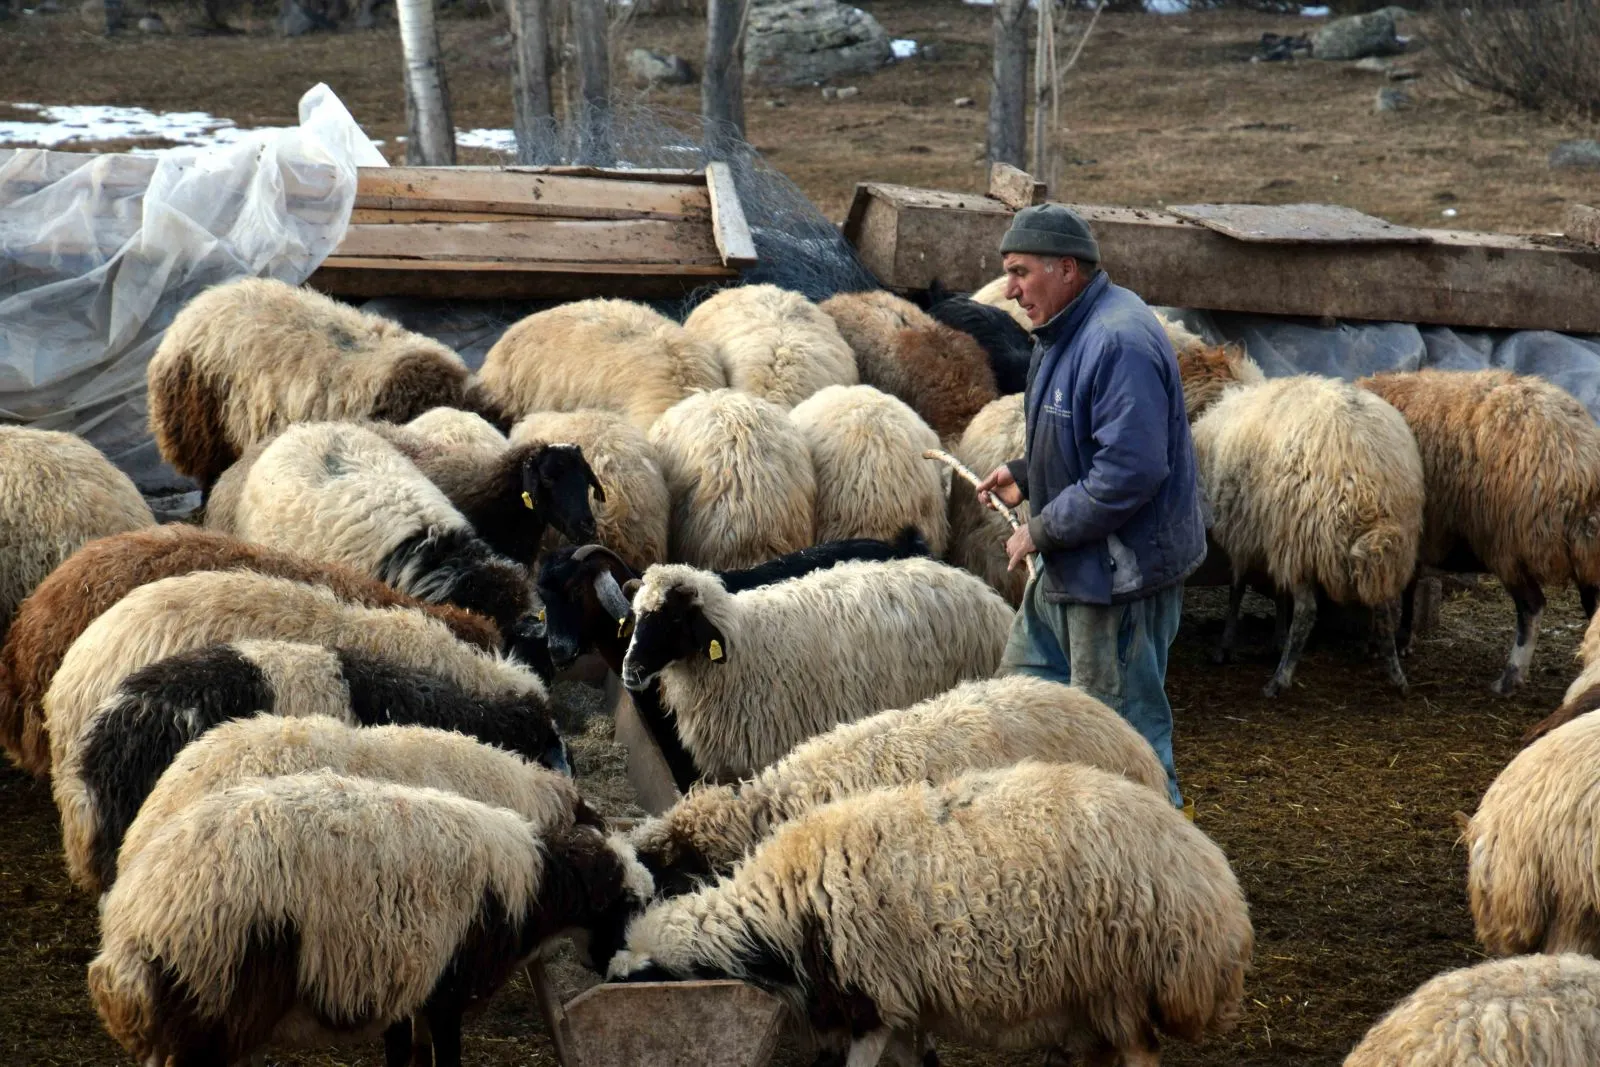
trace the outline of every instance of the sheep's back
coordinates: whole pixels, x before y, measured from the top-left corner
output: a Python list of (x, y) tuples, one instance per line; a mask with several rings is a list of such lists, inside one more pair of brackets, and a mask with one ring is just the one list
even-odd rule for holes
[(684, 329), (712, 345), (721, 357), (729, 387), (758, 396), (784, 408), (791, 407), (820, 389), (832, 384), (853, 385), (860, 381), (854, 354), (831, 317), (800, 294), (764, 284), (725, 288), (696, 307), (685, 320)]

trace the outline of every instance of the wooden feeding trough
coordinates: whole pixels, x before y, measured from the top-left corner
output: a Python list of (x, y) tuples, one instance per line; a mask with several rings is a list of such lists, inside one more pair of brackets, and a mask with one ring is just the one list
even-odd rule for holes
[(783, 1008), (775, 998), (754, 987), (737, 981), (691, 981), (687, 982), (602, 984), (591, 988), (556, 1010), (557, 1051), (565, 1067), (758, 1067), (771, 1059), (783, 1026)]

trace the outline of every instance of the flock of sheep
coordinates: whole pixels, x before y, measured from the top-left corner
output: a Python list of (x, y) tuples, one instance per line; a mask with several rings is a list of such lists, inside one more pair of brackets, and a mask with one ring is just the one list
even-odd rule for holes
[[(1244, 895), (1221, 850), (1171, 805), (1155, 753), (1116, 713), (1079, 690), (1024, 676), (995, 677), (1024, 576), (1006, 568), (1004, 522), (927, 454), (943, 448), (980, 474), (1021, 453), (1028, 334), (998, 285), (922, 309), (887, 293), (841, 294), (820, 305), (769, 285), (723, 289), (679, 324), (640, 304), (588, 299), (531, 315), (508, 330), (475, 375), (439, 343), (304, 290), (249, 279), (209, 289), (177, 316), (149, 368), (150, 423), (164, 459), (205, 487), (204, 525), (157, 523), (129, 479), (70, 434), (0, 428), (0, 743), (18, 766), (52, 783), (73, 883), (100, 896), (101, 944), (87, 986), (106, 1029), (142, 1064), (227, 1065), (272, 1047), (383, 1039), (387, 1064), (459, 1064), (461, 1018), (564, 935), (609, 980), (740, 978), (779, 994), (824, 1050), (853, 1066), (933, 1061), (932, 1040), (1068, 1050), (1091, 1063), (1156, 1064), (1161, 1035), (1196, 1041), (1235, 1025), (1254, 939)], [(1266, 380), (1245, 355), (1165, 323), (1179, 362), (1214, 539), (1234, 578), (1224, 656), (1249, 582), (1277, 596), (1283, 656), (1268, 693), (1288, 687), (1321, 598), (1371, 607), (1380, 654), (1401, 686), (1414, 584), (1423, 567), (1493, 572), (1517, 603), (1517, 642), (1497, 689), (1514, 689), (1531, 662), (1545, 585), (1574, 581), (1592, 615), (1600, 565), (1600, 430), (1573, 398), (1542, 382), (1495, 371)], [(1600, 1060), (1600, 890), (1593, 861), (1600, 834), (1600, 634), (1591, 626), (1584, 673), (1464, 827), (1478, 936), (1502, 960), (1435, 978), (1372, 1029), (1348, 1064), (1529, 1065)], [(588, 653), (621, 677), (686, 795), (664, 814), (619, 831), (590, 809), (576, 787), (548, 683)]]

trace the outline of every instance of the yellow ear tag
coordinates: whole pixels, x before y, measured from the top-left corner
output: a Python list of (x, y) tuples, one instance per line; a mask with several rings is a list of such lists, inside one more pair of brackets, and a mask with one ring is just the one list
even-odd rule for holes
[(524, 490), (521, 495), (522, 502), (528, 510), (534, 510), (534, 504), (531, 495), (528, 491)]
[(708, 654), (711, 661), (719, 661), (724, 658), (723, 646), (719, 640), (712, 639), (709, 646)]
[(623, 636), (626, 631), (629, 619), (626, 616), (618, 619), (618, 628), (617, 635), (619, 638)]
[(546, 622), (546, 613), (544, 609), (539, 609), (536, 614), (536, 620), (541, 624)]

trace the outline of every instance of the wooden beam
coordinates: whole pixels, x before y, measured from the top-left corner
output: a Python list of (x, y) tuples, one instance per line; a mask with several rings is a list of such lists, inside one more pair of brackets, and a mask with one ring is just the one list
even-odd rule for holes
[(707, 164), (706, 177), (711, 211), (713, 236), (723, 264), (734, 268), (755, 265), (758, 259), (752, 236), (739, 199), (731, 170), (726, 163), (714, 161)]
[(594, 297), (613, 297), (642, 300), (678, 298), (709, 282), (736, 279), (737, 273), (720, 266), (687, 268), (680, 265), (639, 265), (553, 263), (534, 265), (511, 262), (465, 262), (370, 259), (327, 259), (305, 284), (328, 295), (357, 299), (387, 296), (410, 296), (449, 299), (573, 300)]
[(424, 260), (506, 260), (524, 263), (555, 262), (601, 263), (629, 267), (639, 264), (709, 265), (722, 263), (708, 228), (703, 224), (654, 220), (588, 220), (539, 218), (508, 222), (357, 224), (349, 226), (334, 255), (345, 257), (410, 258)]
[(1590, 206), (1574, 204), (1569, 207), (1565, 218), (1563, 232), (1567, 237), (1593, 245), (1600, 245), (1600, 210)]
[(1046, 199), (1046, 184), (1036, 179), (1029, 173), (1004, 162), (993, 162), (991, 166), (987, 195), (1016, 210), (1044, 203)]
[[(1094, 205), (1070, 205), (1091, 223), (1111, 277), (1153, 304), (1265, 314), (1584, 333), (1600, 332), (1600, 251), (1575, 248), (1559, 238), (1425, 229), (1430, 243), (1369, 245), (1263, 244), (1240, 241), (1159, 211)], [(859, 185), (845, 235), (856, 246), (865, 265), (887, 286), (904, 290), (925, 289), (935, 279), (950, 289), (973, 289), (999, 274), (998, 244), (1011, 218), (1011, 211), (985, 197), (883, 184)]]
[(709, 197), (701, 179), (699, 184), (613, 179), (606, 177), (517, 169), (471, 171), (463, 168), (366, 168), (360, 171), (355, 208), (430, 211), (444, 210), (595, 219), (710, 219)]

